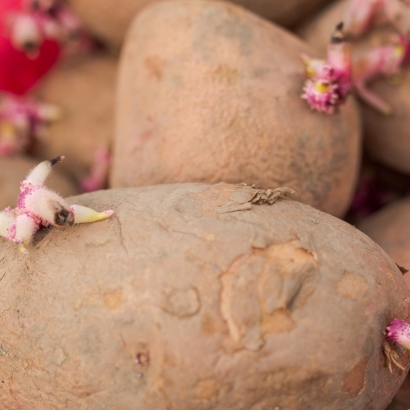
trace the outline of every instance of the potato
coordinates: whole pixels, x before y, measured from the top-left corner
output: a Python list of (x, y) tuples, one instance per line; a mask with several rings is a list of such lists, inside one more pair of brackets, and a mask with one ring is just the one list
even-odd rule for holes
[[(0, 211), (9, 206), (15, 208), (20, 189), (20, 182), (23, 181), (31, 169), (35, 167), (38, 163), (38, 161), (34, 159), (26, 157), (0, 157), (0, 188), (1, 192), (0, 201)], [(79, 192), (74, 183), (63, 173), (53, 170), (53, 172), (49, 178), (48, 185), (51, 189), (59, 193), (64, 197), (78, 194)]]
[[(212, 410), (313, 409), (342, 410), (385, 409), (406, 374), (395, 366), (390, 374), (382, 349), (385, 327), (394, 317), (408, 318), (410, 294), (397, 267), (376, 244), (349, 224), (302, 204), (289, 200), (280, 200), (272, 206), (251, 204), (268, 193), (250, 187), (229, 185), (178, 184), (128, 189), (107, 190), (72, 198), (71, 201), (99, 210), (114, 209), (116, 214), (106, 221), (38, 232), (27, 257), (17, 255), (15, 245), (9, 242), (3, 244), (0, 253), (3, 275), (0, 289), (1, 313), (0, 407), (7, 409), (49, 410), (54, 409), (177, 410)], [(407, 368), (410, 356), (404, 348), (397, 347), (398, 361)]]
[(132, 25), (120, 62), (116, 114), (116, 126), (111, 183), (113, 188), (179, 182), (223, 182), (256, 184), (265, 188), (287, 185), (298, 191), (300, 200), (335, 215), (342, 215), (349, 205), (357, 173), (360, 139), (360, 123), (353, 99), (333, 116), (311, 111), (306, 102), (300, 98), (304, 81), (303, 65), (299, 57), (300, 52), (306, 51), (306, 46), (287, 32), (236, 6), (220, 2), (193, 1), (160, 2), (139, 15)]
[(38, 96), (41, 100), (62, 107), (62, 119), (50, 125), (45, 131), (35, 150), (35, 154), (42, 159), (48, 159), (63, 154), (70, 160), (62, 162), (60, 167), (80, 181), (88, 174), (93, 163), (96, 150), (101, 149), (108, 150), (113, 136), (114, 91), (117, 62), (115, 58), (104, 56), (93, 56), (71, 60), (61, 65), (45, 79), (41, 86), (37, 91)]
[[(410, 174), (410, 164), (408, 160), (410, 156), (410, 139), (408, 131), (408, 119), (410, 115), (410, 68), (405, 68), (398, 84), (394, 85), (384, 78), (377, 79), (369, 85), (369, 89), (392, 107), (393, 114), (389, 116), (382, 115), (366, 104), (361, 104), (363, 120), (365, 148), (371, 158), (396, 170)], [(318, 58), (320, 53), (324, 54), (327, 42), (336, 24), (342, 20), (348, 1), (343, 0), (328, 8), (299, 30), (299, 34), (313, 46), (319, 50)], [(393, 28), (384, 27), (373, 31), (363, 39), (354, 42), (354, 53), (356, 57), (362, 55), (365, 50), (369, 51), (372, 47), (391, 43), (391, 37), (395, 32)]]
[[(410, 234), (408, 228), (410, 221), (410, 198), (406, 198), (402, 200), (397, 201), (384, 208), (380, 211), (362, 221), (358, 224), (358, 228), (369, 236), (383, 248), (396, 263), (410, 270)], [(405, 278), (407, 283), (410, 287), (410, 273), (406, 273)]]
[[(109, 45), (112, 49), (119, 49), (125, 36), (127, 29), (131, 22), (133, 17), (143, 8), (158, 1), (156, 0), (66, 0), (73, 10), (80, 18), (87, 28), (94, 34)], [(308, 14), (316, 10), (324, 4), (332, 2), (329, 0), (288, 0), (284, 2), (277, 0), (232, 0), (232, 2), (241, 5), (266, 18), (271, 19), (280, 24), (290, 26), (299, 22)]]
[[(403, 199), (392, 204), (358, 224), (358, 228), (367, 234), (381, 246), (389, 255), (394, 261), (406, 269), (410, 269), (410, 235), (408, 228), (410, 221), (410, 198)], [(410, 408), (410, 376), (407, 376), (405, 381), (394, 398), (387, 410), (406, 410)], [(406, 282), (410, 288), (410, 272), (403, 275)]]

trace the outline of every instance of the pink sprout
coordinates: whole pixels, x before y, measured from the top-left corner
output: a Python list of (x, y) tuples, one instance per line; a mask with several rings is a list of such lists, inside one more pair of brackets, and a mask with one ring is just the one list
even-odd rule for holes
[(307, 77), (303, 90), (302, 98), (306, 100), (312, 109), (329, 114), (334, 113), (337, 107), (341, 105), (345, 100), (351, 89), (351, 49), (350, 45), (346, 40), (343, 33), (343, 24), (340, 22), (332, 36), (327, 52), (327, 61), (311, 58), (306, 55), (302, 55), (301, 58), (305, 65), (305, 73)]
[(9, 14), (9, 29), (11, 40), (16, 49), (21, 50), (34, 59), (37, 56), (42, 45), (46, 39), (54, 41), (64, 45), (67, 41), (77, 37), (82, 33), (82, 26), (78, 18), (60, 1), (56, 0), (52, 1), (24, 0), (24, 7), (20, 10)]
[(0, 93), (0, 155), (9, 155), (23, 150), (32, 140), (40, 134), (44, 126), (49, 123), (56, 120), (60, 117), (60, 110), (56, 107), (52, 105), (37, 102), (25, 97), (21, 97), (7, 93)]
[(401, 320), (395, 318), (391, 324), (386, 328), (386, 337), (394, 342), (399, 344), (410, 350), (410, 324)]

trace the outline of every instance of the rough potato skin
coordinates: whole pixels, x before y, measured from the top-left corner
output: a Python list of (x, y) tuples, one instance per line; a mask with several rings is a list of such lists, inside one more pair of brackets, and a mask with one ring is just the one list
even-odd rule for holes
[[(380, 97), (392, 107), (393, 114), (389, 116), (382, 115), (366, 104), (360, 103), (363, 121), (365, 150), (374, 160), (406, 174), (410, 174), (410, 138), (408, 130), (408, 120), (410, 116), (410, 69), (405, 67), (398, 83), (394, 85), (385, 78), (380, 78), (373, 81), (369, 87), (371, 91)], [(298, 30), (299, 35), (323, 55), (326, 47), (329, 36), (336, 24), (342, 20), (348, 1), (344, 0), (336, 3), (328, 8)], [(359, 56), (375, 45), (391, 44), (391, 36), (396, 33), (393, 28), (382, 27), (373, 31), (364, 38), (354, 42), (353, 54)]]
[(306, 102), (300, 98), (304, 81), (303, 66), (298, 55), (307, 48), (304, 44), (287, 32), (237, 6), (221, 2), (176, 1), (156, 4), (139, 15), (132, 25), (120, 62), (116, 114), (116, 125), (111, 183), (114, 188), (120, 187), (180, 182), (222, 182), (256, 184), (265, 188), (287, 185), (297, 190), (300, 200), (327, 212), (339, 216), (343, 214), (350, 202), (357, 171), (360, 136), (360, 123), (354, 102), (350, 100), (337, 114), (331, 116), (311, 111)]
[(59, 166), (78, 180), (83, 179), (88, 174), (94, 158), (94, 154), (97, 149), (109, 149), (113, 137), (114, 127), (114, 111), (115, 81), (117, 65), (117, 59), (103, 55), (92, 57), (88, 56), (69, 60), (63, 63), (46, 77), (37, 91), (37, 95), (41, 100), (58, 105), (62, 110), (62, 119), (51, 124), (45, 130), (40, 141), (35, 150), (36, 155), (44, 159), (52, 158), (63, 153), (69, 160), (62, 162)]
[[(138, 13), (145, 7), (157, 2), (159, 0), (66, 0), (88, 29), (95, 35), (107, 44), (114, 50), (118, 50), (121, 46), (127, 30), (134, 16)], [(289, 26), (296, 24), (304, 18), (310, 13), (318, 9), (322, 5), (330, 3), (332, 0), (288, 0), (284, 1), (274, 0), (232, 0), (232, 2), (247, 8), (252, 11), (268, 19), (271, 19), (279, 24)]]
[[(336, 218), (295, 201), (281, 199), (273, 205), (249, 205), (256, 192), (250, 187), (227, 185), (177, 184), (103, 191), (72, 198), (72, 202), (98, 209), (115, 209), (115, 216), (100, 222), (38, 232), (27, 256), (19, 255), (14, 245), (5, 241), (0, 250), (1, 277), (0, 286), (0, 347), (0, 407), (10, 410), (49, 410), (60, 409), (103, 410), (259, 410), (276, 408), (298, 410), (384, 410), (406, 374), (395, 366), (390, 374), (382, 348), (385, 327), (394, 317), (408, 319), (410, 294), (397, 267), (374, 242), (353, 227)], [(409, 352), (394, 345), (401, 365), (409, 367)]]
[[(23, 181), (28, 174), (30, 170), (34, 168), (39, 162), (38, 160), (32, 158), (15, 156), (17, 157), (0, 157), (0, 189), (1, 193), (0, 198), (0, 211), (9, 206), (13, 208), (16, 206), (18, 196), (20, 193), (20, 182)], [(47, 186), (64, 197), (78, 194), (79, 192), (73, 181), (64, 174), (53, 168), (53, 171), (47, 179)]]

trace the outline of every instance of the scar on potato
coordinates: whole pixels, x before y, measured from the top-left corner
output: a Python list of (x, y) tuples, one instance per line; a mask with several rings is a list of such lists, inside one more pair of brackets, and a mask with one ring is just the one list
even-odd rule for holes
[(242, 256), (233, 262), (229, 268), (221, 276), (222, 289), (221, 294), (221, 314), (227, 325), (230, 337), (237, 343), (250, 350), (258, 350), (264, 343), (265, 336), (270, 333), (280, 333), (292, 331), (296, 326), (291, 314), (293, 309), (303, 306), (314, 291), (314, 281), (317, 263), (313, 253), (300, 248), (298, 240), (293, 240), (286, 243), (272, 245), (264, 249), (254, 249), (251, 254)]
[(336, 291), (341, 297), (356, 300), (361, 299), (368, 290), (368, 284), (366, 280), (362, 277), (353, 273), (345, 272), (340, 280), (336, 284)]
[(349, 397), (353, 398), (358, 395), (364, 386), (366, 378), (366, 373), (369, 357), (367, 356), (356, 364), (349, 373), (345, 376), (342, 387), (342, 391), (348, 395)]

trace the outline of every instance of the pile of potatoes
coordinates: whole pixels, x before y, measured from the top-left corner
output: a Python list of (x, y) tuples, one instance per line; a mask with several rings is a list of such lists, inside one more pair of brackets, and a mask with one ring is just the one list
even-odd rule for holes
[[(1, 207), (16, 206), (20, 180), (40, 161), (65, 155), (65, 161), (55, 166), (47, 185), (73, 203), (99, 210), (114, 209), (114, 215), (104, 221), (61, 228), (42, 228), (34, 235), (25, 256), (7, 238), (0, 238), (0, 410), (27, 410), (405, 410), (410, 408), (409, 385), (410, 352), (385, 338), (385, 329), (395, 318), (410, 322), (410, 272), (410, 234), (405, 221), (410, 220), (410, 206), (406, 176), (397, 183), (395, 175), (410, 174), (409, 96), (407, 71), (396, 88), (381, 78), (371, 88), (391, 102), (395, 114), (387, 119), (364, 105), (351, 94), (332, 116), (312, 110), (301, 97), (305, 76), (300, 54), (323, 57), (332, 31), (343, 16), (346, 1), (213, 0), (64, 0), (101, 44), (97, 51), (78, 57), (68, 56), (33, 90), (37, 99), (60, 106), (62, 119), (45, 127), (40, 137), (23, 156), (0, 158)], [(364, 156), (375, 180), (384, 174), (383, 187), (401, 199), (365, 219), (353, 214)], [(110, 168), (97, 191), (80, 195), (83, 180), (98, 171), (98, 151), (111, 152)], [(364, 39), (355, 50), (374, 40)]]

